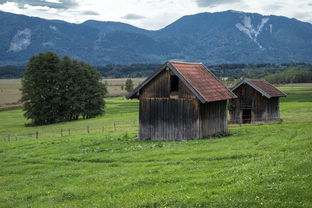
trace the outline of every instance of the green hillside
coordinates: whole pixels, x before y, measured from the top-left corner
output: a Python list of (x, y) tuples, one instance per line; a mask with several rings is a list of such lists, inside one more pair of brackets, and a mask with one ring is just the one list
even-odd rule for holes
[[(169, 142), (161, 141), (137, 141), (137, 116), (138, 102), (117, 98), (107, 99), (106, 115), (95, 119), (70, 122), (40, 127), (25, 127), (21, 110), (0, 111), (0, 207), (197, 207), (312, 207), (311, 191), (312, 187), (312, 87), (281, 87), (289, 96), (281, 101), (281, 110), (282, 124), (245, 125), (230, 125), (229, 136), (204, 140), (196, 140)], [(61, 129), (64, 137), (59, 137)], [(37, 130), (39, 138), (34, 137)]]

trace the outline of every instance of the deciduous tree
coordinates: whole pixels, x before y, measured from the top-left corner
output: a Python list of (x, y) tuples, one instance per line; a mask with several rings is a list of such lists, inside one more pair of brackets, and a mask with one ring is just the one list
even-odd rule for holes
[(65, 121), (74, 120), (81, 118), (89, 118), (101, 115), (104, 111), (105, 102), (103, 98), (107, 92), (105, 85), (101, 83), (101, 77), (94, 68), (87, 64), (73, 60), (68, 57), (61, 58), (56, 54), (52, 52), (48, 52), (46, 53), (41, 53), (32, 57), (27, 65), (22, 82), (22, 100), (24, 104), (25, 117), (32, 120), (32, 124), (37, 125), (42, 125)]
[(129, 92), (133, 90), (133, 83), (131, 79), (127, 79), (125, 83), (125, 89), (128, 93)]

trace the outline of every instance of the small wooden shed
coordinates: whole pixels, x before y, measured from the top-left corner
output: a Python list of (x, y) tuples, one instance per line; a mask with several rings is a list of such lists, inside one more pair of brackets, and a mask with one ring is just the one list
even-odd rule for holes
[(239, 98), (231, 100), (229, 104), (230, 118), (230, 123), (246, 123), (263, 122), (280, 121), (279, 97), (286, 97), (287, 95), (276, 88), (265, 80), (245, 79), (235, 85), (231, 90)]
[(126, 98), (139, 98), (139, 138), (142, 140), (152, 139), (153, 140), (163, 139), (168, 140), (183, 140), (193, 138), (206, 138), (216, 134), (226, 133), (227, 129), (227, 100), (237, 97), (219, 81), (203, 64), (197, 63), (171, 62), (166, 63), (158, 70), (141, 84), (132, 92)]

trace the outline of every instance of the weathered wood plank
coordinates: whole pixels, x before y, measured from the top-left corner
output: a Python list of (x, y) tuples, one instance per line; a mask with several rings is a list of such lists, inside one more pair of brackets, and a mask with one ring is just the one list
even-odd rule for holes
[(279, 98), (275, 97), (268, 99), (267, 97), (263, 96), (257, 91), (253, 88), (246, 84), (242, 84), (242, 85), (234, 90), (234, 92), (238, 97), (238, 99), (231, 100), (230, 103), (236, 107), (230, 113), (230, 123), (243, 123), (242, 117), (242, 113), (243, 109), (251, 109), (251, 122), (257, 122), (261, 121), (262, 122), (269, 121), (280, 120), (279, 111)]

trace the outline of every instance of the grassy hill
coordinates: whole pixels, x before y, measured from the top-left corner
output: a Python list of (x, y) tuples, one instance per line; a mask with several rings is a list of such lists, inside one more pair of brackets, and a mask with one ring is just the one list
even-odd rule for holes
[[(21, 110), (0, 111), (0, 207), (234, 207), (312, 207), (311, 191), (312, 187), (312, 87), (281, 87), (289, 96), (281, 101), (281, 110), (282, 124), (247, 125), (230, 125), (229, 136), (220, 138), (171, 142), (159, 141), (137, 141), (137, 116), (138, 102), (117, 98), (107, 99), (107, 115), (94, 119), (63, 123), (40, 127), (25, 127)], [(39, 139), (34, 138), (35, 131), (39, 131)], [(60, 129), (63, 129), (64, 136), (60, 138)], [(67, 129), (72, 129), (69, 136)], [(89, 125), (89, 134), (86, 130)]]

